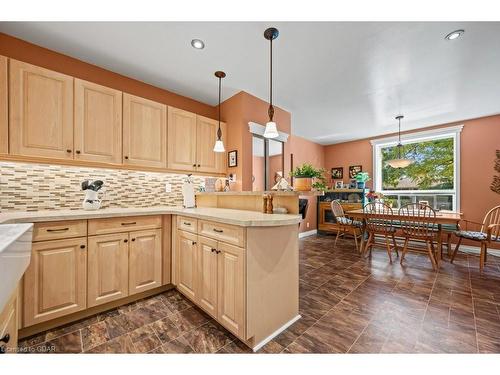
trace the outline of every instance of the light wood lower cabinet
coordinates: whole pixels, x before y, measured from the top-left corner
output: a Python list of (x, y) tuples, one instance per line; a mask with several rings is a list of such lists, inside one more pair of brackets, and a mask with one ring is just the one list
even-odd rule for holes
[(88, 307), (92, 307), (126, 297), (128, 293), (129, 267), (129, 260), (128, 233), (112, 234), (89, 237), (88, 242)]
[(0, 354), (7, 353), (16, 353), (17, 348), (18, 336), (18, 291), (16, 287), (16, 290), (11, 297), (2, 311), (0, 311)]
[(196, 290), (197, 289), (196, 285), (197, 263), (196, 259), (197, 239), (197, 235), (180, 230), (178, 229), (176, 239), (176, 246), (177, 288), (187, 297), (196, 302), (197, 295)]
[(33, 243), (31, 261), (24, 277), (24, 325), (27, 326), (39, 323), (82, 310), (86, 308), (87, 274), (87, 237), (79, 238), (58, 240)]
[(138, 293), (161, 286), (162, 284), (162, 247), (161, 228), (154, 230), (134, 232), (129, 233), (130, 242), (129, 247), (129, 295)]
[[(246, 248), (239, 247), (198, 234), (189, 233), (177, 227), (175, 257), (176, 277), (175, 282), (179, 291), (189, 298), (226, 328), (242, 340), (246, 339), (246, 327), (245, 323), (246, 315)], [(185, 217), (177, 216), (177, 223), (183, 222)], [(198, 229), (203, 228), (202, 221), (199, 220)], [(237, 230), (231, 226), (226, 225), (227, 229)]]
[(217, 319), (217, 307), (218, 303), (217, 298), (218, 270), (217, 241), (200, 236), (198, 238), (198, 246), (197, 250), (198, 254), (197, 258), (198, 262), (198, 268), (196, 273), (198, 277), (198, 284), (197, 303), (208, 313)]
[(245, 275), (245, 249), (220, 242), (218, 244), (218, 285), (217, 289), (218, 297), (218, 313), (217, 318), (219, 322), (238, 337), (245, 337)]

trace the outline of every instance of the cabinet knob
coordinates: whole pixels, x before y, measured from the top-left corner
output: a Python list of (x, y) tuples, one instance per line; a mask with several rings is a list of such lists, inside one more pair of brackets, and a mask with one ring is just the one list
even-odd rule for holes
[(192, 240), (192, 245), (196, 245), (197, 242), (193, 241)]
[(80, 245), (80, 246), (81, 249), (85, 249), (87, 247), (84, 245)]
[(72, 150), (71, 149), (67, 149), (66, 152), (68, 153), (72, 153)]
[(80, 150), (76, 150), (76, 154), (80, 154), (82, 152)]
[(128, 160), (130, 158), (127, 156), (123, 157)]
[(198, 164), (197, 163), (197, 167), (200, 167), (202, 165)]
[(211, 252), (217, 252), (217, 249), (213, 248), (211, 248)]
[(196, 164), (193, 164), (193, 167), (196, 167)]
[(132, 237), (131, 241), (135, 241), (137, 239), (133, 238)]
[(1, 339), (0, 337), (0, 342), (3, 343), (7, 344), (10, 340), (10, 334), (9, 333), (5, 334)]
[(220, 250), (216, 250), (216, 254), (218, 254), (222, 252)]
[(124, 242), (127, 243), (128, 241), (128, 239), (124, 239)]

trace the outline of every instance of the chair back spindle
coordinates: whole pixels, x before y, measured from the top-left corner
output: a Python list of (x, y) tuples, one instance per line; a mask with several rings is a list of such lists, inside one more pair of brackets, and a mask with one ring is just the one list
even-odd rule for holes
[(481, 232), (486, 233), (490, 225), (494, 225), (496, 224), (497, 225), (493, 227), (491, 234), (491, 239), (496, 240), (500, 239), (500, 205), (493, 208), (489, 211), (486, 214), (481, 227)]
[(423, 238), (429, 238), (435, 235), (437, 228), (435, 221), (436, 215), (434, 209), (427, 205), (420, 203), (411, 203), (406, 205), (405, 205), (399, 209), (399, 214), (401, 217), (401, 228), (403, 233), (408, 237)]
[(368, 232), (379, 233), (390, 233), (393, 229), (393, 211), (391, 207), (384, 203), (380, 202), (372, 202), (365, 205), (363, 209), (365, 214), (375, 215), (379, 216), (371, 218), (367, 215), (366, 224), (366, 228)]
[(344, 218), (345, 216), (344, 210), (338, 200), (335, 200), (331, 202), (331, 209), (334, 217), (337, 222), (340, 221), (337, 219), (341, 218)]

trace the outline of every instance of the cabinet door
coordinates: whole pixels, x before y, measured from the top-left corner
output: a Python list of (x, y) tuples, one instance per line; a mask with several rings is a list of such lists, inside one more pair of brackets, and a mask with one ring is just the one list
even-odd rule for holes
[(178, 230), (177, 233), (177, 249), (176, 253), (177, 279), (177, 289), (194, 302), (196, 300), (197, 292), (196, 288), (197, 266), (196, 258), (197, 236), (193, 234)]
[(198, 276), (198, 290), (197, 301), (198, 305), (215, 318), (217, 317), (217, 272), (218, 268), (217, 255), (217, 241), (200, 236), (198, 236), (198, 256), (197, 254), (198, 268), (197, 272)]
[(245, 281), (246, 274), (245, 249), (219, 242), (218, 250), (221, 252), (218, 255), (218, 320), (221, 324), (238, 337), (244, 339), (245, 337), (245, 290), (246, 290)]
[(128, 261), (129, 257), (128, 250), (128, 233), (119, 233), (106, 235), (94, 236), (88, 238), (89, 245), (88, 256), (88, 306), (91, 307), (126, 297), (128, 294)]
[[(197, 167), (197, 171), (211, 173), (225, 173), (226, 169), (226, 152), (218, 153), (214, 152), (213, 149), (217, 137), (218, 125), (218, 121), (197, 115), (197, 139), (196, 144), (197, 150), (196, 155)], [(226, 127), (224, 123), (221, 123), (222, 139), (226, 145)]]
[(9, 339), (8, 343), (0, 342), (0, 354), (5, 353), (16, 353), (17, 348), (18, 336), (18, 291), (16, 287), (16, 290), (12, 296), (3, 309), (3, 311), (0, 311), (0, 338), (2, 338), (9, 334), (10, 339)]
[(189, 171), (194, 171), (196, 167), (196, 115), (192, 113), (168, 106), (168, 168)]
[(69, 159), (73, 159), (73, 78), (69, 76), (14, 60), (10, 60), (10, 109), (9, 113), (10, 119), (10, 153), (16, 155)]
[(130, 232), (129, 259), (129, 295), (137, 293), (158, 287), (162, 285), (162, 252), (161, 229), (149, 230), (144, 231)]
[(8, 87), (7, 82), (7, 58), (3, 56), (0, 56), (0, 154), (8, 154), (8, 95), (7, 91)]
[(122, 160), (122, 92), (117, 90), (78, 79), (75, 79), (75, 159), (77, 160), (101, 162), (117, 164), (121, 164)]
[(125, 93), (123, 95), (123, 164), (128, 165), (165, 168), (167, 167), (167, 114), (166, 105)]
[(24, 317), (25, 327), (56, 318), (82, 310), (86, 308), (87, 272), (87, 238), (75, 238), (71, 239), (58, 240), (33, 243), (31, 261), (25, 274), (24, 291)]

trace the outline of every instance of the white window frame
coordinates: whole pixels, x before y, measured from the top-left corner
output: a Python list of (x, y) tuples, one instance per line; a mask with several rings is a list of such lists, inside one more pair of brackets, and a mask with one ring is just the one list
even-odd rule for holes
[(464, 125), (455, 126), (435, 129), (401, 135), (401, 142), (403, 145), (425, 141), (449, 138), (453, 138), (454, 142), (454, 189), (446, 190), (382, 190), (382, 169), (378, 167), (381, 165), (382, 158), (381, 149), (387, 147), (396, 146), (398, 142), (398, 137), (394, 136), (376, 139), (371, 140), (373, 156), (374, 186), (374, 190), (385, 195), (407, 195), (446, 194), (452, 194), (456, 197), (453, 201), (453, 211), (460, 212), (460, 135)]

